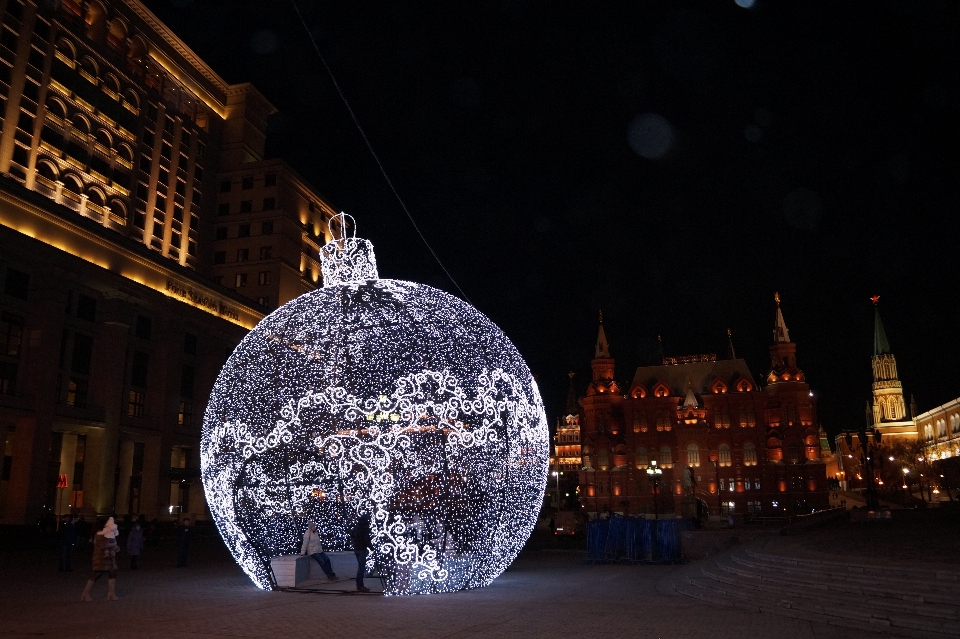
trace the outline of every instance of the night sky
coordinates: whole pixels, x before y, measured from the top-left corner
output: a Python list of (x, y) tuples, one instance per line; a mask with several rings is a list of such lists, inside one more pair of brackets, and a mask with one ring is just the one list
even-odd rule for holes
[[(552, 424), (563, 404), (570, 369), (582, 393), (588, 381), (599, 308), (625, 391), (637, 365), (655, 364), (660, 333), (666, 356), (725, 351), (727, 327), (758, 381), (767, 370), (776, 290), (798, 352), (798, 362), (819, 398), (819, 421), (830, 432), (861, 426), (870, 393), (874, 295), (880, 295), (880, 309), (905, 389), (924, 411), (960, 395), (960, 324), (957, 313), (960, 227), (960, 2), (821, 2), (725, 1), (689, 2), (299, 2), (306, 22), (400, 195), (441, 259), (472, 302), (511, 337), (538, 378)], [(151, 0), (145, 3), (229, 83), (253, 82), (280, 111), (270, 122), (267, 156), (286, 158), (333, 206), (357, 217), (360, 234), (375, 243), (381, 276), (419, 281), (459, 294), (422, 243), (377, 167), (288, 1)]]

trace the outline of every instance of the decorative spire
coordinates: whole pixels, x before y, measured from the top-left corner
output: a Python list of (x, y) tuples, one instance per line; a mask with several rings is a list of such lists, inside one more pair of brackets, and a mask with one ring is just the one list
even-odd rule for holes
[(658, 358), (659, 356), (658, 362), (659, 366), (664, 364), (664, 359), (662, 339), (660, 334), (657, 335), (658, 349)]
[(727, 359), (732, 360), (737, 359), (734, 347), (732, 340), (732, 331), (728, 327), (727, 332), (728, 341), (727, 348)]
[(375, 280), (379, 279), (372, 243), (365, 239), (355, 237), (356, 224), (352, 217), (342, 212), (330, 218), (329, 227), (332, 239), (320, 249), (321, 268), (325, 287)]
[(609, 350), (609, 345), (606, 338), (603, 323), (602, 309), (599, 315), (600, 324), (595, 352), (595, 359), (610, 359), (611, 357)]
[(874, 305), (875, 313), (874, 349), (873, 355), (876, 356), (890, 352), (890, 348), (880, 316), (878, 304), (880, 297), (876, 295), (870, 298)]
[(569, 380), (569, 384), (566, 405), (566, 415), (577, 415), (579, 405), (577, 399), (573, 380), (575, 373), (571, 370), (568, 374)]
[(775, 301), (777, 305), (775, 319), (775, 325), (773, 331), (773, 341), (776, 343), (788, 343), (790, 342), (788, 330), (784, 320), (780, 306), (780, 297), (778, 291), (775, 295)]

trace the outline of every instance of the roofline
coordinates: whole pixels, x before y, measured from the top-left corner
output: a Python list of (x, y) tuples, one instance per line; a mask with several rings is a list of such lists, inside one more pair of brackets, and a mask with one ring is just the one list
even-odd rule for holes
[(123, 0), (125, 4), (169, 45), (219, 90), (226, 94), (230, 85), (222, 78), (194, 52), (146, 7), (138, 0)]

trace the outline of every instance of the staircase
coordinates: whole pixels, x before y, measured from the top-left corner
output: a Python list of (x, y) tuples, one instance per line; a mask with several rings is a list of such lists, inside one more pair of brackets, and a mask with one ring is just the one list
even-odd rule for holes
[(712, 603), (835, 625), (869, 630), (894, 635), (920, 637), (960, 637), (960, 571), (943, 569), (934, 566), (918, 567), (821, 560), (766, 552), (747, 548), (714, 556), (689, 566), (673, 581), (674, 589), (680, 594)]

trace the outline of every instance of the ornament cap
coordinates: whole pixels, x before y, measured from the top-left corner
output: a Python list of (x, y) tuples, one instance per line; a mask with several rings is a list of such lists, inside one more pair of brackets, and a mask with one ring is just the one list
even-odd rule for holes
[(379, 279), (375, 256), (372, 243), (365, 239), (356, 237), (356, 224), (353, 217), (343, 212), (330, 218), (329, 227), (332, 239), (320, 249), (321, 268), (325, 287), (375, 280)]

